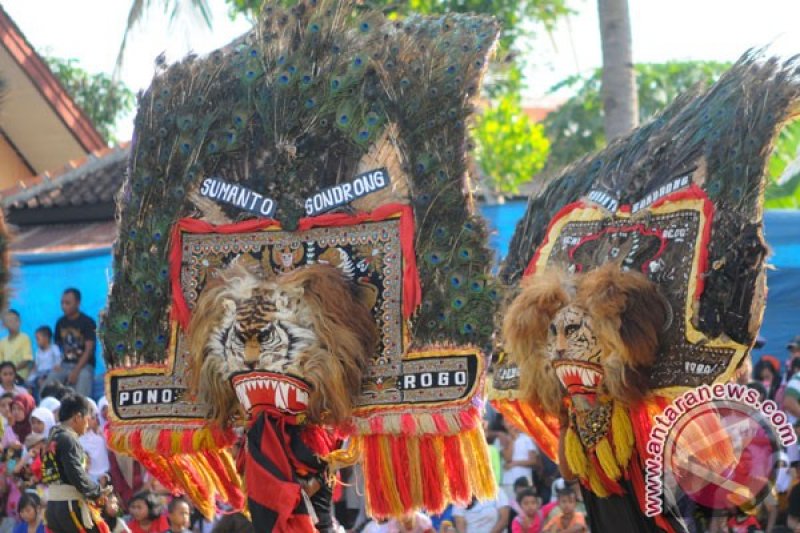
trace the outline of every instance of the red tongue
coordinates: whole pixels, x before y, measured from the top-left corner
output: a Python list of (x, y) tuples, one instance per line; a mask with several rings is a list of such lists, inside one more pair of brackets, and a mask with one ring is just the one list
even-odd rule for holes
[(307, 409), (308, 386), (300, 380), (289, 376), (265, 372), (253, 372), (236, 375), (231, 379), (240, 399), (248, 411), (253, 411), (260, 407), (273, 408), (285, 413), (296, 414), (303, 413)]

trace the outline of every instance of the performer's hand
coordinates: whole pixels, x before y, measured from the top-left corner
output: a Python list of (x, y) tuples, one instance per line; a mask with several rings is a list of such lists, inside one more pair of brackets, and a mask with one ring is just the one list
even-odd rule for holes
[(78, 369), (74, 369), (76, 370), (71, 371), (68, 377), (68, 384), (73, 385), (74, 385), (78, 382), (79, 373)]
[(301, 479), (301, 483), (307, 495), (310, 497), (320, 490), (321, 486), (320, 481), (316, 478), (311, 478), (309, 479)]

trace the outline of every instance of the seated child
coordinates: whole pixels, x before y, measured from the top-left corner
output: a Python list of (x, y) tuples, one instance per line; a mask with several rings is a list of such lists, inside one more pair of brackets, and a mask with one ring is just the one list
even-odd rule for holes
[(133, 496), (128, 505), (128, 509), (131, 516), (128, 526), (132, 533), (161, 533), (168, 529), (169, 525), (165, 516), (162, 515), (163, 508), (156, 494), (149, 491), (143, 491)]
[(168, 505), (168, 516), (170, 527), (162, 533), (192, 533), (189, 529), (191, 513), (191, 507), (187, 499), (183, 497), (175, 497)]
[(544, 533), (587, 533), (587, 529), (584, 515), (576, 511), (577, 502), (577, 498), (575, 493), (570, 487), (558, 492), (558, 511), (553, 511), (553, 515), (544, 527)]
[(14, 479), (18, 487), (23, 490), (34, 489), (41, 483), (42, 475), (42, 461), (41, 457), (45, 444), (45, 436), (40, 433), (30, 433), (24, 443), (27, 453), (18, 460), (13, 470)]
[(541, 533), (544, 521), (543, 514), (540, 508), (540, 502), (539, 498), (534, 490), (529, 488), (519, 492), (517, 496), (517, 502), (521, 510), (520, 514), (513, 519), (511, 529), (513, 533)]
[(106, 502), (102, 511), (102, 515), (103, 519), (108, 526), (111, 533), (130, 533), (130, 530), (127, 526), (124, 521), (119, 515), (119, 500), (116, 494), (113, 493), (107, 497)]
[(38, 398), (38, 394), (41, 387), (48, 377), (51, 372), (60, 368), (62, 357), (60, 349), (52, 340), (53, 333), (49, 326), (41, 326), (36, 330), (35, 335), (37, 350), (35, 356), (34, 365), (26, 382), (29, 388), (34, 391), (34, 395)]
[(12, 533), (27, 533), (31, 532), (40, 533), (45, 533), (42, 514), (42, 506), (40, 498), (35, 494), (26, 492), (20, 499), (18, 505), (18, 510), (19, 520)]

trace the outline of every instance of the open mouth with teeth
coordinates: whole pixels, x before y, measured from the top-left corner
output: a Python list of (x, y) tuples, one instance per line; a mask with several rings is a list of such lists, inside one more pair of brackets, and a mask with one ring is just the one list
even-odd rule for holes
[(603, 376), (601, 365), (578, 360), (561, 360), (553, 362), (553, 366), (559, 379), (566, 389), (569, 394), (596, 394), (599, 387)]
[(305, 382), (297, 378), (283, 374), (261, 371), (253, 371), (234, 374), (230, 379), (240, 401), (248, 413), (252, 413), (260, 408), (275, 409), (287, 414), (298, 414), (304, 412), (308, 405), (308, 395), (310, 388)]

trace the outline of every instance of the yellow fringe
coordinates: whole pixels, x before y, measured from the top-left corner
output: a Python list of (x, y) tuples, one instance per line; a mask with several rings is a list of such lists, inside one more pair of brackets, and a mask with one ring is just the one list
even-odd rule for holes
[(610, 443), (608, 437), (604, 437), (596, 443), (594, 452), (602, 469), (603, 469), (607, 477), (613, 480), (618, 480), (622, 475), (622, 471), (617, 463)]
[(627, 465), (631, 458), (635, 444), (633, 430), (630, 418), (627, 412), (619, 402), (614, 402), (612, 413), (611, 426), (611, 431), (614, 441), (614, 450), (617, 464), (623, 467)]
[(408, 449), (409, 465), (407, 466), (410, 470), (410, 478), (411, 482), (410, 491), (411, 497), (413, 502), (423, 502), (423, 490), (421, 464), (421, 459), (419, 447), (419, 437), (408, 438)]
[[(381, 480), (364, 480), (367, 482), (380, 482), (386, 495), (392, 516), (402, 516), (406, 511), (402, 503), (396, 483), (398, 477), (394, 475), (394, 463), (391, 451), (391, 446), (390, 437), (386, 435), (381, 435), (378, 438), (382, 467)], [(397, 464), (397, 467), (403, 467)]]
[[(446, 475), (444, 435), (422, 437), (385, 434), (370, 437), (371, 444), (378, 447), (377, 465), (371, 470), (364, 468), (364, 477), (366, 485), (366, 504), (369, 512), (373, 509), (372, 498), (377, 496), (384, 500), (391, 516), (400, 517), (412, 510), (403, 507), (398, 486), (401, 478), (394, 473), (399, 469), (408, 469), (409, 491), (412, 508), (422, 508), (425, 500), (425, 489), (423, 485), (422, 462), (420, 447), (420, 438), (430, 438), (435, 452), (435, 457), (426, 458), (430, 463), (426, 466), (441, 473), (440, 477), (444, 480), (443, 494), (445, 503), (452, 501), (450, 481)], [(496, 486), (482, 426), (478, 425), (474, 428), (459, 434), (460, 451), (467, 469), (465, 482), (469, 483), (470, 493), (482, 501), (496, 498)], [(357, 435), (350, 438), (350, 447), (338, 457), (334, 454), (333, 459), (347, 459), (364, 454), (365, 438)], [(392, 451), (393, 444), (405, 446), (409, 464), (399, 465), (395, 463)], [(435, 513), (440, 510), (428, 510)]]
[(568, 428), (565, 437), (565, 453), (568, 466), (572, 472), (582, 478), (586, 478), (589, 470), (588, 460), (582, 445), (577, 434), (572, 428)]
[(590, 468), (587, 473), (587, 478), (592, 492), (601, 498), (608, 497), (610, 493), (603, 484), (594, 468)]
[(331, 470), (337, 470), (351, 466), (357, 463), (361, 460), (361, 439), (354, 438), (349, 441), (347, 448), (338, 449), (331, 452), (327, 455), (323, 457), (323, 459)]
[(468, 431), (466, 436), (470, 446), (469, 454), (465, 454), (465, 462), (468, 466), (473, 492), (478, 499), (487, 500), (495, 498), (497, 489), (496, 484), (496, 480), (491, 465), (491, 461), (488, 454), (487, 446), (485, 436), (481, 425), (477, 425), (473, 430)]

